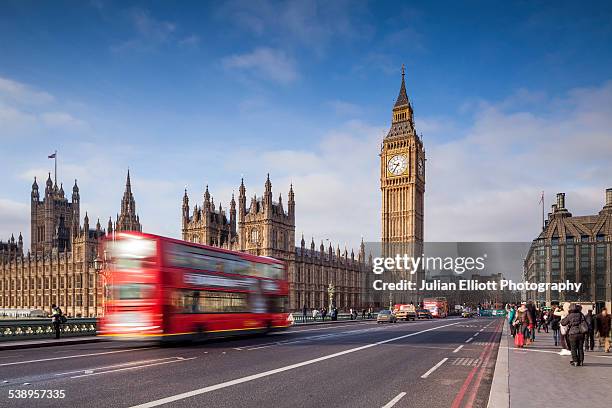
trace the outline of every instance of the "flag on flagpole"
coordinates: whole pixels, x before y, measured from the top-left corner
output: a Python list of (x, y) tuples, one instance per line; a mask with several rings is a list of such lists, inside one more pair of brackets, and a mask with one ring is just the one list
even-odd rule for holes
[(53, 159), (56, 158), (56, 153), (54, 153), (48, 156), (49, 159)]
[(539, 203), (540, 204), (542, 204), (544, 201), (544, 191), (542, 191), (541, 196)]

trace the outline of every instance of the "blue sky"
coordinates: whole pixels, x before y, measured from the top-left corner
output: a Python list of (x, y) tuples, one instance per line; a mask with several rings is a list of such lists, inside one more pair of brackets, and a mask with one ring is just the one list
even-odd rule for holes
[[(417, 130), (423, 133), (428, 156), (426, 240), (529, 240), (537, 233), (539, 192), (568, 191), (568, 203), (583, 214), (601, 209), (604, 188), (612, 187), (610, 122), (612, 95), (612, 5), (608, 2), (379, 2), (180, 2), (72, 2), (51, 3), (6, 0), (0, 5), (0, 151), (4, 172), (0, 203), (0, 238), (29, 229), (28, 197), (33, 176), (43, 177), (53, 164), (45, 157), (57, 148), (60, 156), (60, 180), (71, 185), (74, 178), (80, 179), (83, 210), (105, 219), (118, 211), (127, 166), (132, 172), (135, 195), (145, 229), (176, 237), (179, 233), (180, 197), (186, 184), (194, 201), (200, 201), (204, 185), (209, 183), (213, 195), (225, 205), (244, 174), (249, 194), (261, 194), (266, 173), (270, 172), (275, 193), (286, 193), (290, 182), (294, 182), (298, 206), (297, 233), (355, 246), (361, 235), (374, 242), (379, 236), (378, 145), (389, 123), (391, 108), (398, 91), (402, 63), (406, 64), (408, 92), (415, 108)], [(502, 218), (505, 232), (493, 231)]]

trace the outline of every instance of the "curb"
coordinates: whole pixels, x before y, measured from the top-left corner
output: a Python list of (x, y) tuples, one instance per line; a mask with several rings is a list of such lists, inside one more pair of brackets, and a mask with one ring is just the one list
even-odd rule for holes
[(6, 342), (9, 344), (0, 344), (0, 351), (5, 350), (23, 349), (32, 348), (51, 347), (69, 345), (80, 344), (93, 343), (103, 341), (102, 339), (98, 338), (77, 339), (65, 341), (55, 342), (55, 339), (51, 338), (44, 342), (36, 341), (31, 342), (33, 343), (26, 343), (10, 344), (10, 342)]
[(506, 319), (504, 319), (502, 334), (497, 356), (493, 378), (491, 386), (487, 408), (509, 408), (510, 404), (509, 383), (509, 362), (508, 358), (509, 354), (508, 341), (508, 325)]
[(303, 323), (295, 323), (288, 327), (301, 327), (317, 325), (341, 324), (346, 323), (351, 323), (372, 322), (376, 322), (376, 319), (367, 319), (363, 320), (359, 319), (360, 320), (348, 320), (328, 321), (322, 322), (322, 321)]

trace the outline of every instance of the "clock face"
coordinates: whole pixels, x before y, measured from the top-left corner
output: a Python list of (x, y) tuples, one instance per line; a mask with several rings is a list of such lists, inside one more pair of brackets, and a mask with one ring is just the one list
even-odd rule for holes
[(424, 173), (424, 162), (422, 158), (421, 158), (418, 163), (418, 172), (421, 177), (423, 177)]
[(387, 168), (388, 172), (394, 175), (398, 175), (402, 174), (406, 170), (408, 163), (407, 157), (404, 155), (394, 155), (388, 162)]

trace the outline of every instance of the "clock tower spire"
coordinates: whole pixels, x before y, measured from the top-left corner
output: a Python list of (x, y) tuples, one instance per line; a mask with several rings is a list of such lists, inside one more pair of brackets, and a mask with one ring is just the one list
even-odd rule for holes
[[(425, 152), (422, 141), (415, 130), (412, 105), (407, 95), (405, 80), (405, 69), (402, 65), (402, 75), (399, 93), (396, 101), (392, 109), (392, 121), (390, 129), (383, 141), (380, 154), (381, 164), (380, 170), (381, 174), (380, 180), (382, 197), (382, 232), (383, 256), (394, 256), (399, 253), (406, 253), (410, 256), (420, 256), (423, 250), (424, 228), (425, 157)], [(417, 281), (422, 278), (422, 271), (418, 271), (415, 275), (401, 278)]]

